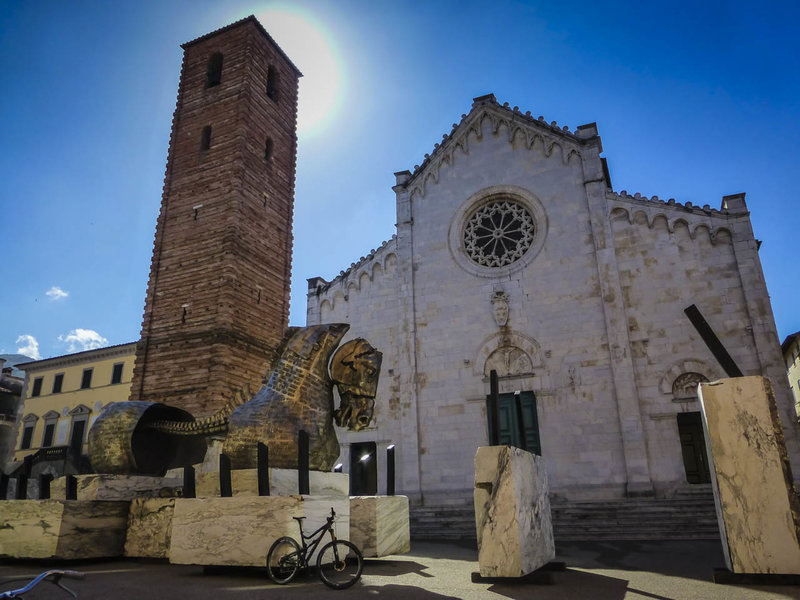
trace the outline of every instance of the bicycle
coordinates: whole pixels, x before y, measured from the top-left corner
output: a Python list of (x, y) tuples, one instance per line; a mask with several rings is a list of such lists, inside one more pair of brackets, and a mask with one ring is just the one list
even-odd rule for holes
[[(81, 572), (69, 570), (49, 570), (38, 575), (26, 585), (21, 588), (0, 592), (0, 599), (9, 599), (20, 598), (41, 582), (51, 577), (50, 582), (70, 594), (75, 598), (79, 597), (74, 591), (68, 588), (59, 581), (63, 578), (84, 579), (86, 575)], [(18, 579), (11, 581), (18, 581)]]
[(286, 536), (277, 539), (270, 548), (267, 555), (267, 569), (270, 579), (277, 584), (288, 584), (301, 569), (308, 569), (308, 561), (323, 539), (326, 533), (330, 532), (332, 540), (323, 546), (319, 552), (316, 563), (317, 572), (323, 583), (334, 589), (345, 589), (356, 583), (361, 576), (363, 567), (363, 557), (361, 551), (350, 541), (336, 539), (333, 527), (335, 513), (332, 506), (331, 516), (326, 518), (326, 523), (309, 535), (304, 535), (302, 522), (306, 517), (293, 517), (298, 523), (300, 531), (300, 545), (293, 537)]

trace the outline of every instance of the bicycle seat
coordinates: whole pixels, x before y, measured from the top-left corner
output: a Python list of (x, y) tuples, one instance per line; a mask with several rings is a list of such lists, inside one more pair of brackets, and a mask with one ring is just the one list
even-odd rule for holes
[(299, 516), (301, 517), (293, 516), (292, 518), (299, 521), (300, 522), (306, 518), (305, 516)]

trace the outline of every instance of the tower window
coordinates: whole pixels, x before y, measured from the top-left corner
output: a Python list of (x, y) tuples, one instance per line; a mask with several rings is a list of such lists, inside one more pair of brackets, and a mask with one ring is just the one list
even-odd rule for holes
[(274, 101), (278, 102), (278, 89), (279, 79), (277, 70), (274, 66), (270, 65), (267, 72), (267, 78), (266, 93), (268, 97)]
[(272, 138), (267, 138), (267, 139), (265, 143), (265, 151), (264, 155), (266, 160), (270, 161), (272, 157), (273, 147), (273, 142)]
[(210, 149), (212, 128), (210, 125), (204, 127), (202, 131), (200, 145), (200, 150), (203, 151)]
[(219, 85), (221, 81), (222, 68), (223, 62), (223, 57), (222, 53), (218, 52), (211, 55), (207, 64), (206, 87), (207, 88)]

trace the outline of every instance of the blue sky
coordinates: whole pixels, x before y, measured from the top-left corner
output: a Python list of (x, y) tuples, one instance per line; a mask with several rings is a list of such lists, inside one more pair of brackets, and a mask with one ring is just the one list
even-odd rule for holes
[(800, 62), (795, 25), (800, 19), (798, 3), (677, 2), (665, 3), (581, 2), (380, 2), (359, 0), (275, 2), (201, 0), (30, 2), (0, 0), (0, 67), (4, 75), (0, 106), (0, 207), (5, 227), (4, 282), (0, 303), (0, 353), (37, 351), (43, 357), (138, 339), (181, 60), (181, 43), (254, 13), (305, 73), (301, 86), (291, 323), (304, 325), (306, 278), (331, 278), (394, 234), (393, 172), (414, 168), (470, 106), (472, 98), (492, 92), (501, 101), (570, 127), (597, 121), (615, 189), (718, 208), (723, 195), (745, 191), (781, 338), (800, 329), (800, 269), (796, 255), (800, 218), (796, 185), (800, 132)]

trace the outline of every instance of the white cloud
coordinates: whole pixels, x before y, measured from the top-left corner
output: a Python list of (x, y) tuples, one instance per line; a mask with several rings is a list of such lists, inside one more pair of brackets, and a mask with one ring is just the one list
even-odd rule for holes
[(58, 340), (64, 343), (68, 344), (68, 352), (75, 352), (95, 349), (103, 347), (108, 345), (108, 340), (95, 331), (79, 328), (71, 331), (67, 334), (58, 336)]
[(51, 301), (57, 301), (68, 297), (70, 293), (66, 291), (57, 286), (53, 286), (45, 293)]
[(36, 360), (40, 360), (42, 357), (39, 351), (39, 344), (34, 336), (27, 334), (23, 334), (18, 337), (15, 344), (21, 344), (21, 346), (17, 348), (17, 352), (30, 357)]

